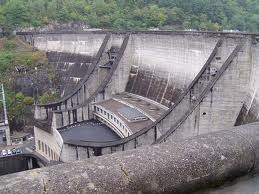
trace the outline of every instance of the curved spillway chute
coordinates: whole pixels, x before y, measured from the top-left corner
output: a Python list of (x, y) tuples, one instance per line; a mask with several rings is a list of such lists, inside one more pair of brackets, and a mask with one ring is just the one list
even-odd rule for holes
[(39, 104), (36, 106), (43, 107), (50, 107), (52, 108), (57, 106), (64, 102), (70, 98), (80, 90), (87, 81), (94, 70), (98, 67), (98, 63), (102, 55), (105, 50), (107, 44), (111, 36), (111, 33), (107, 33), (105, 37), (100, 48), (99, 49), (92, 63), (86, 73), (86, 74), (80, 82), (74, 89), (74, 90), (70, 92), (68, 96), (63, 97), (57, 101), (55, 102), (44, 104)]
[[(178, 101), (163, 115), (156, 122), (151, 125), (128, 137), (121, 139), (117, 141), (109, 142), (90, 142), (82, 141), (75, 145), (94, 147), (114, 147), (118, 146), (122, 144), (125, 144), (131, 141), (137, 141), (137, 138), (141, 137), (142, 135), (146, 135), (149, 131), (153, 129), (153, 130), (157, 131), (157, 125), (167, 117), (183, 100), (190, 93), (191, 89), (198, 85), (200, 80), (208, 70), (210, 67), (212, 60), (215, 59), (217, 53), (220, 46), (222, 45), (223, 39), (220, 39), (217, 43), (210, 56), (203, 67), (199, 73), (192, 82)], [(198, 101), (208, 92), (209, 88), (213, 87), (213, 86), (219, 78), (227, 68), (233, 59), (235, 57), (241, 46), (239, 44), (231, 53), (222, 65), (214, 78), (204, 85), (203, 89), (205, 90), (200, 91), (201, 94)], [(159, 138), (157, 132), (156, 132), (154, 136), (157, 136), (149, 143), (155, 143)], [(75, 143), (71, 141), (72, 142), (67, 142), (65, 143), (73, 145)], [(188, 109), (189, 111), (193, 108), (191, 107), (192, 108)], [(166, 134), (169, 133), (168, 131)], [(171, 126), (170, 129), (171, 131)], [(123, 149), (124, 151), (124, 146)]]
[(232, 62), (234, 58), (240, 50), (242, 47), (242, 43), (238, 45), (237, 45), (233, 51), (224, 64), (218, 72), (214, 79), (209, 83), (203, 91), (200, 96), (195, 102), (192, 106), (176, 123), (167, 131), (160, 137), (153, 143), (160, 143), (165, 142), (167, 138), (175, 132), (179, 127), (188, 117), (202, 101), (209, 92), (213, 87), (219, 79), (229, 66)]
[[(38, 105), (35, 106), (35, 117), (34, 125), (37, 127), (50, 132), (51, 130), (52, 121), (53, 115), (52, 110), (57, 110), (57, 106), (59, 106), (63, 103), (67, 101), (83, 87), (89, 79), (90, 77), (98, 66), (99, 61), (106, 47), (111, 36), (111, 33), (107, 33), (105, 37), (100, 48), (99, 48), (98, 52), (93, 61), (86, 74), (82, 80), (74, 90), (68, 96), (64, 97), (58, 101), (53, 103)], [(43, 114), (41, 113), (44, 112)]]
[[(118, 55), (115, 60), (111, 66), (109, 70), (106, 71), (105, 76), (101, 83), (96, 85), (97, 88), (93, 88), (93, 91), (88, 98), (85, 99), (81, 104), (67, 108), (63, 110), (49, 109), (45, 107), (43, 109), (44, 114), (43, 115), (44, 119), (37, 119), (37, 117), (41, 118), (43, 116), (39, 116), (35, 115), (36, 119), (35, 126), (44, 130), (51, 132), (51, 126), (56, 126), (54, 127), (59, 128), (55, 123), (53, 119), (53, 111), (57, 116), (59, 113), (72, 111), (85, 106), (95, 99), (98, 94), (99, 93), (103, 91), (106, 86), (110, 81), (113, 75), (113, 74), (117, 68), (126, 48), (128, 43), (129, 38), (129, 34), (126, 34), (126, 35), (121, 45)], [(106, 40), (104, 45), (103, 43), (100, 54), (101, 56), (107, 44), (109, 39), (110, 35), (106, 35), (107, 39)], [(99, 56), (98, 59), (95, 65), (94, 64), (94, 69), (100, 68), (99, 67), (99, 63), (97, 62), (101, 59), (100, 58)], [(90, 75), (86, 78), (92, 81), (94, 80), (89, 78), (93, 75), (94, 74), (88, 74)], [(37, 111), (34, 112), (36, 113), (40, 113), (41, 115), (41, 110)], [(87, 80), (82, 86), (86, 85)], [(36, 108), (41, 108), (38, 106), (36, 106)], [(45, 129), (41, 127), (46, 127)]]
[(114, 73), (117, 68), (122, 57), (127, 46), (129, 38), (129, 34), (127, 34), (123, 41), (123, 42), (119, 51), (119, 53), (112, 66), (111, 65), (111, 69), (104, 79), (98, 87), (88, 99), (84, 101), (85, 102), (77, 106), (63, 110), (58, 110), (52, 112), (56, 113), (59, 113), (76, 110), (76, 109), (81, 108), (87, 105), (95, 99), (98, 93), (102, 92), (107, 85), (110, 81)]

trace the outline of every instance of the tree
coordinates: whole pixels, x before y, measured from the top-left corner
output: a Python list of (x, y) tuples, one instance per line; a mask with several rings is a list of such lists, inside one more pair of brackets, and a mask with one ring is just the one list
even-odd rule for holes
[(29, 105), (33, 105), (33, 98), (29, 96), (27, 96), (23, 99), (23, 103), (28, 106)]
[(73, 21), (85, 22), (92, 27), (122, 29), (146, 29), (150, 27), (167, 27), (167, 29), (177, 29), (192, 28), (206, 30), (235, 29), (250, 31), (258, 31), (259, 4), (258, 0), (190, 0), (130, 0), (78, 0), (74, 1), (68, 0), (0, 0), (0, 27), (9, 33), (18, 27), (35, 26), (42, 26), (53, 22), (65, 23)]
[(24, 2), (21, 0), (9, 0), (7, 2), (2, 9), (3, 10), (2, 13), (4, 15), (4, 19), (2, 22), (3, 27), (2, 25), (4, 31), (9, 32), (17, 28), (18, 27), (24, 27), (29, 25), (30, 23), (30, 19), (28, 10), (25, 5), (24, 7)]

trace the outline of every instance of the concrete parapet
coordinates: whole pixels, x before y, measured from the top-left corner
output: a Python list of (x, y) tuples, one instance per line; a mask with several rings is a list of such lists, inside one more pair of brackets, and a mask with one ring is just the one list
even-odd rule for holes
[(190, 192), (198, 189), (202, 187), (207, 187), (220, 184), (229, 179), (249, 173), (258, 169), (259, 143), (259, 123), (255, 123), (217, 132), (194, 137), (190, 139), (174, 142), (165, 143), (153, 146), (143, 147), (139, 149), (122, 152), (86, 160), (63, 164), (40, 169), (3, 176), (0, 180), (0, 193), (177, 193)]

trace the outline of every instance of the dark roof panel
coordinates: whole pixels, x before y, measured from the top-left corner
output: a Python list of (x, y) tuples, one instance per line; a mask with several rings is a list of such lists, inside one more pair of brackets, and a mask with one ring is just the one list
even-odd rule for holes
[(147, 119), (148, 119), (145, 115), (136, 109), (131, 107), (126, 106), (121, 108), (120, 108), (117, 110), (119, 114), (120, 114), (125, 118), (131, 121), (132, 121), (138, 118)]

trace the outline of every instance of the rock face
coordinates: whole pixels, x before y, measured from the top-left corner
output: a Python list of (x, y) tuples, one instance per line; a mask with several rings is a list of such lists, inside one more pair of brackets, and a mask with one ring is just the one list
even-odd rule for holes
[[(41, 32), (64, 31), (77, 31), (91, 30), (88, 25), (82, 22), (74, 22), (64, 23), (52, 22), (52, 23), (42, 27), (31, 27), (18, 29), (19, 32), (23, 32), (21, 31), (28, 32)], [(0, 27), (0, 31), (1, 33), (1, 29)]]
[(15, 75), (15, 79), (13, 79), (13, 87), (14, 91), (18, 92), (22, 92), (24, 95), (29, 96), (36, 96), (37, 94), (41, 94), (45, 91), (49, 90), (50, 89), (55, 90), (55, 84), (59, 85), (58, 81), (57, 83), (53, 83), (53, 82), (49, 77), (48, 69), (49, 70), (54, 72), (51, 73), (55, 76), (56, 76), (54, 70), (52, 66), (47, 67), (49, 68), (43, 67), (35, 69), (28, 69), (28, 71), (19, 73)]

